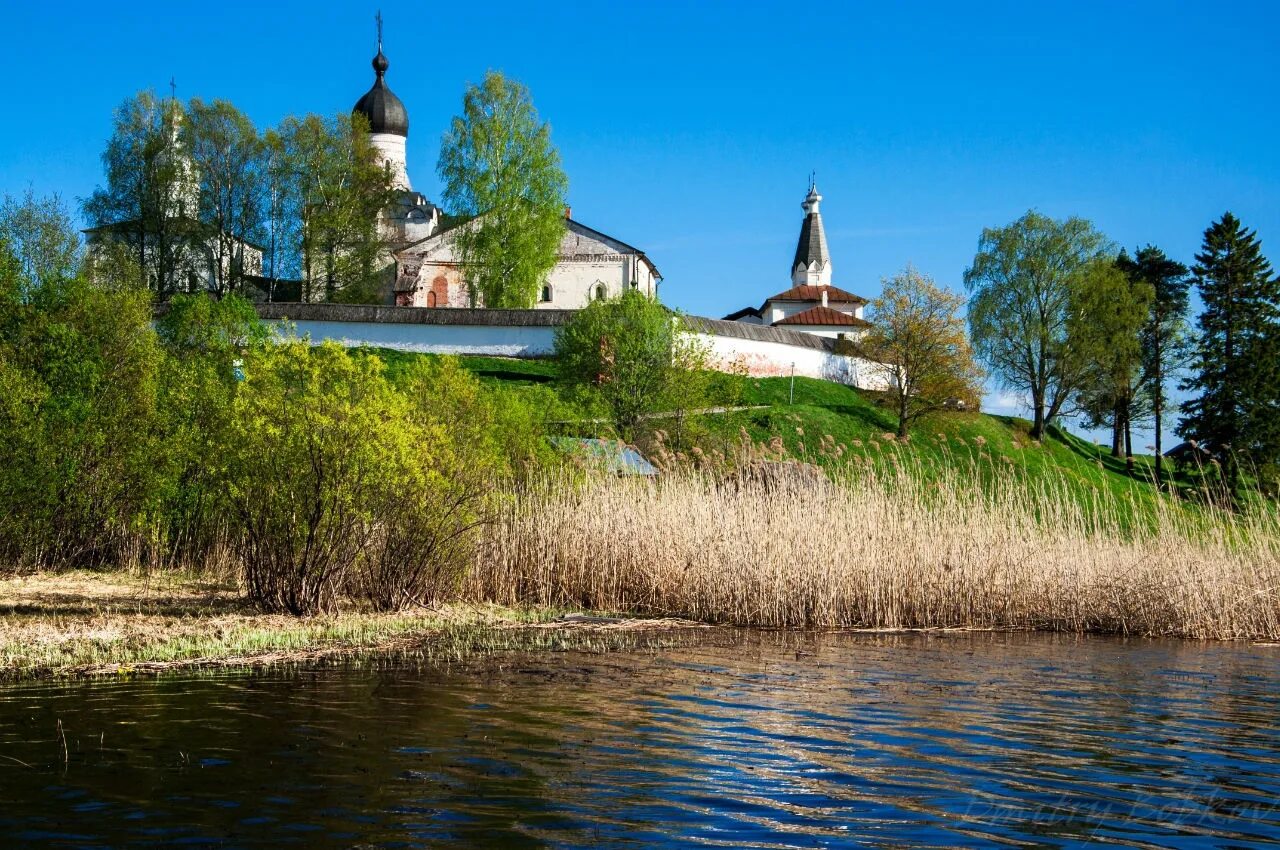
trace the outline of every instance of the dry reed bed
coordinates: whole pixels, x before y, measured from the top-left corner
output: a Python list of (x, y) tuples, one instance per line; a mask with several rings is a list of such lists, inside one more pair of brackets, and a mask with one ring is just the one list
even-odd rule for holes
[(545, 481), (510, 503), (488, 531), (463, 595), (507, 605), (577, 606), (763, 627), (969, 627), (1097, 632), (1223, 639), (1280, 638), (1280, 529), (1273, 514), (1242, 516), (1190, 510), (1172, 501), (1159, 504), (1139, 523), (1121, 497), (1100, 493), (1089, 506), (1063, 483), (1029, 486), (1013, 482), (979, 490), (961, 470), (930, 479), (907, 469), (881, 472), (851, 470), (834, 481), (801, 477), (771, 485), (727, 483), (689, 472), (650, 482), (611, 478)]

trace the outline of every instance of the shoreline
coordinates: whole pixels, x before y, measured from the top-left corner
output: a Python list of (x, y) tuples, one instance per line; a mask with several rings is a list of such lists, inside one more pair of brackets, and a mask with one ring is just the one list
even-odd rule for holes
[(331, 614), (303, 618), (261, 613), (242, 597), (233, 583), (188, 575), (76, 571), (0, 577), (0, 682), (159, 674), (169, 671), (232, 668), (256, 668), (372, 656), (409, 656), (450, 660), (525, 648), (539, 651), (622, 647), (638, 634), (714, 628), (705, 624), (672, 618), (617, 616), (542, 608), (517, 608), (479, 603), (446, 603), (435, 608), (379, 613), (350, 606)]
[[(712, 624), (679, 618), (535, 608), (516, 608), (480, 603), (456, 603), (389, 614), (351, 608), (333, 614), (306, 618), (261, 614), (239, 595), (234, 583), (187, 575), (73, 571), (68, 573), (40, 573), (0, 578), (0, 682), (156, 675), (177, 671), (255, 669), (366, 658), (464, 661), (505, 652), (612, 651), (647, 648), (658, 649), (698, 630), (709, 635), (745, 627)], [(798, 630), (826, 634), (943, 634), (963, 632), (1064, 634), (1063, 630), (972, 626), (925, 626)], [(1226, 642), (1275, 647), (1275, 641), (1248, 639)], [(1136, 637), (1086, 630), (1080, 635)], [(776, 627), (752, 630), (776, 633)]]

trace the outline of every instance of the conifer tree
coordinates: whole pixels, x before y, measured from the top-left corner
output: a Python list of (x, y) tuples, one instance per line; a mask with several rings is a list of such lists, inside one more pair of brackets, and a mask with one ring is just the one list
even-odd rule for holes
[(1123, 251), (1116, 263), (1132, 282), (1140, 282), (1150, 287), (1152, 295), (1147, 316), (1139, 335), (1141, 348), (1142, 370), (1139, 391), (1145, 399), (1154, 425), (1155, 477), (1157, 488), (1163, 484), (1162, 431), (1168, 405), (1167, 388), (1171, 376), (1185, 363), (1187, 355), (1187, 322), (1189, 279), (1187, 266), (1168, 258), (1161, 249), (1148, 244), (1131, 257)]
[(1229, 211), (1207, 229), (1193, 271), (1204, 309), (1198, 320), (1199, 333), (1193, 359), (1193, 374), (1182, 384), (1182, 388), (1199, 394), (1184, 405), (1178, 431), (1185, 437), (1196, 439), (1221, 460), (1229, 487), (1239, 483), (1241, 463), (1257, 469), (1273, 466), (1280, 455), (1280, 429), (1276, 424), (1280, 394), (1280, 377), (1274, 363), (1280, 338), (1280, 285), (1264, 255), (1255, 231), (1248, 230)]

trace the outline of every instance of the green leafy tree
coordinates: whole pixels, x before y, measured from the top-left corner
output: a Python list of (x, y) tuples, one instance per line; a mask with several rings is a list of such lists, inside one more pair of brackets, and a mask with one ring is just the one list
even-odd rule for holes
[(887, 380), (898, 419), (898, 436), (907, 436), (911, 424), (927, 413), (943, 409), (958, 400), (975, 409), (980, 399), (982, 373), (975, 363), (966, 332), (964, 319), (959, 315), (966, 299), (939, 286), (909, 265), (904, 271), (884, 282), (882, 295), (870, 304), (872, 327), (861, 342), (861, 348)]
[(567, 183), (556, 148), (551, 144), (549, 124), (541, 122), (525, 86), (490, 70), (480, 85), (470, 85), (464, 94), (462, 114), (454, 118), (443, 140), (437, 169), (444, 183), (443, 198), (451, 213), (473, 219), (456, 231), (456, 244), (466, 275), (472, 304), (496, 308), (532, 308), (547, 273), (553, 268), (563, 232)]
[(91, 247), (122, 245), (134, 255), (134, 265), (142, 272), (145, 284), (164, 299), (176, 293), (201, 289), (201, 230), (197, 218), (198, 193), (194, 175), (182, 145), (183, 110), (176, 101), (160, 99), (146, 90), (125, 101), (115, 112), (113, 132), (102, 155), (106, 183), (83, 202), (84, 213), (91, 226), (89, 233)]
[(246, 380), (237, 388), (231, 411), (225, 479), (247, 591), (263, 609), (302, 615), (333, 609), (354, 566), (371, 541), (372, 511), (382, 489), (401, 483), (401, 461), (412, 440), (441, 436), (413, 433), (400, 426), (405, 420), (405, 399), (390, 387), (377, 358), (352, 358), (336, 343), (313, 347), (304, 339), (266, 347), (245, 363)]
[(212, 254), (212, 291), (218, 294), (243, 291), (243, 279), (249, 272), (245, 256), (249, 243), (261, 242), (264, 236), (268, 199), (266, 195), (269, 186), (267, 148), (252, 122), (232, 104), (224, 100), (203, 101), (194, 97), (189, 103), (183, 128), (185, 144), (199, 181), (198, 213), (212, 244), (208, 248)]
[(234, 398), (245, 358), (262, 349), (269, 341), (269, 331), (249, 302), (233, 294), (217, 299), (204, 294), (174, 296), (155, 324), (165, 355), (161, 372), (158, 402), (164, 425), (164, 453), (156, 459), (166, 465), (164, 493), (160, 519), (169, 556), (177, 561), (199, 564), (214, 554), (226, 529), (222, 480)]
[(1067, 330), (1069, 349), (1082, 365), (1082, 376), (1078, 391), (1079, 407), (1093, 427), (1109, 426), (1112, 433), (1111, 454), (1116, 457), (1124, 456), (1132, 469), (1132, 420), (1143, 415), (1145, 378), (1140, 333), (1148, 315), (1153, 295), (1152, 287), (1142, 279), (1128, 277), (1117, 262), (1100, 259), (1091, 264), (1080, 276), (1072, 291)]
[(48, 288), (74, 276), (79, 269), (82, 251), (79, 236), (71, 223), (69, 212), (58, 196), (38, 197), (29, 189), (20, 199), (6, 194), (0, 205), (0, 240), (7, 243), (17, 262), (20, 278), (39, 288)]
[(299, 253), (293, 247), (302, 244), (298, 232), (300, 223), (293, 202), (300, 193), (294, 191), (292, 162), (284, 138), (279, 131), (272, 129), (265, 132), (262, 137), (266, 163), (264, 171), (264, 213), (263, 224), (266, 230), (263, 261), (263, 275), (268, 278), (267, 300), (275, 300), (277, 282), (282, 278), (301, 279), (301, 269), (298, 261)]
[(416, 358), (396, 382), (406, 401), (404, 428), (430, 439), (429, 451), (416, 450), (397, 485), (380, 490), (372, 506), (376, 520), (371, 545), (354, 570), (351, 588), (379, 610), (392, 610), (415, 604), (428, 604), (456, 587), (470, 561), (475, 539), (474, 530), (490, 519), (498, 483), (511, 478), (513, 457), (507, 453), (513, 423), (493, 401), (493, 395), (453, 357)]
[(556, 358), (563, 377), (585, 389), (592, 400), (601, 405), (618, 431), (627, 439), (633, 439), (645, 413), (687, 410), (701, 401), (702, 374), (706, 368), (706, 352), (683, 333), (682, 319), (657, 302), (634, 290), (615, 298), (594, 301), (558, 330), (555, 343)]
[(483, 520), (495, 479), (504, 475), (505, 460), (495, 448), (496, 437), (479, 432), (491, 413), (476, 380), (452, 362), (416, 365), (405, 378), (403, 390), (390, 380), (381, 359), (369, 353), (351, 353), (332, 342), (313, 347), (307, 340), (293, 340), (251, 351), (232, 400), (224, 479), (249, 595), (265, 610), (308, 614), (332, 609), (344, 592), (360, 595), (382, 610), (430, 601), (454, 585), (469, 562), (470, 532)]
[(1242, 463), (1263, 469), (1274, 465), (1280, 455), (1280, 424), (1275, 413), (1280, 406), (1280, 375), (1276, 374), (1276, 349), (1280, 334), (1280, 286), (1255, 234), (1228, 211), (1205, 231), (1202, 248), (1192, 270), (1204, 308), (1198, 319), (1199, 332), (1193, 357), (1192, 372), (1181, 388), (1197, 394), (1184, 405), (1178, 431), (1186, 437), (1198, 440), (1221, 459), (1229, 486), (1239, 483)]
[(1151, 297), (1148, 313), (1139, 333), (1142, 363), (1141, 391), (1154, 424), (1155, 478), (1157, 486), (1163, 486), (1163, 428), (1169, 405), (1167, 388), (1172, 376), (1185, 365), (1188, 353), (1188, 329), (1187, 325), (1189, 280), (1186, 266), (1167, 257), (1158, 247), (1148, 245), (1136, 251), (1132, 259), (1123, 251), (1116, 263), (1132, 283), (1140, 282), (1151, 288)]
[(80, 277), (30, 277), (0, 239), (0, 425), (0, 555), (7, 563), (81, 567), (120, 563), (138, 555), (138, 544), (149, 540), (148, 517), (159, 490), (161, 472), (155, 462), (161, 431), (155, 404), (160, 355), (151, 326), (151, 298), (145, 291), (105, 292)]
[(973, 264), (965, 272), (965, 283), (970, 292), (969, 317), (972, 342), (979, 358), (1005, 387), (1028, 395), (1033, 413), (1032, 438), (1041, 440), (1046, 426), (1064, 412), (1084, 381), (1085, 363), (1072, 352), (1067, 328), (1074, 289), (1096, 261), (1113, 255), (1107, 239), (1086, 220), (1075, 217), (1059, 221), (1032, 211), (1005, 227), (984, 229)]
[(376, 303), (385, 265), (386, 243), (378, 228), (378, 216), (394, 198), (390, 175), (375, 156), (364, 117), (341, 114), (329, 120), (315, 115), (286, 119), (279, 131), (279, 163), (272, 168), (281, 170), (281, 189), (288, 199), (278, 202), (297, 223), (286, 231), (294, 237), (288, 249), (303, 281), (303, 300)]

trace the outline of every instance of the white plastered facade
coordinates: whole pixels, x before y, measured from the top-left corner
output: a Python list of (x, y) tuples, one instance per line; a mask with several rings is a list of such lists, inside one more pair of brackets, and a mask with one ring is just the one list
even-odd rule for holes
[[(535, 307), (541, 309), (580, 309), (594, 300), (615, 297), (631, 289), (656, 298), (660, 276), (652, 263), (643, 252), (567, 217), (556, 263), (541, 287)], [(471, 307), (465, 276), (459, 260), (456, 242), (457, 228), (431, 236), (396, 252), (395, 302), (397, 306), (441, 307)]]

